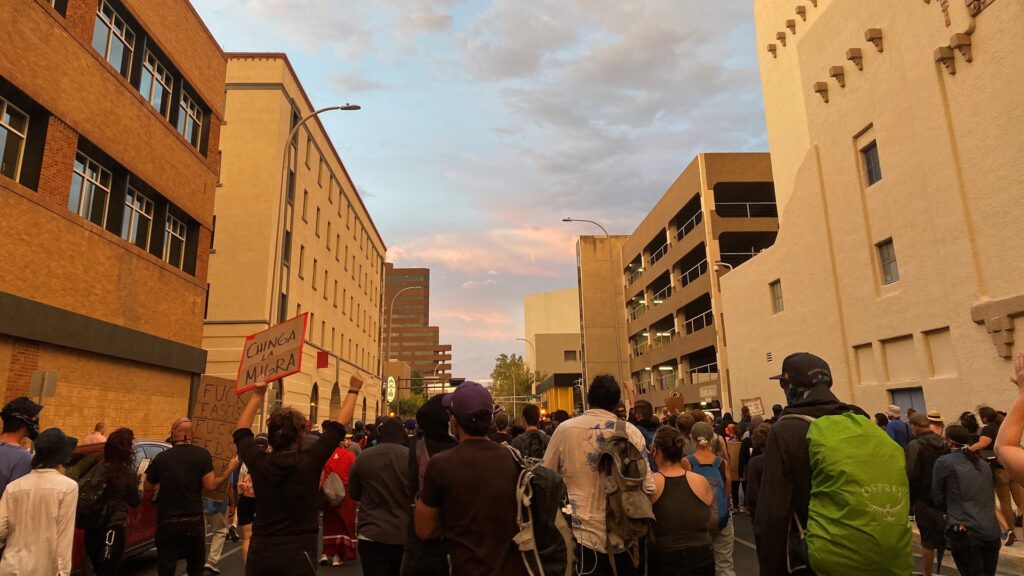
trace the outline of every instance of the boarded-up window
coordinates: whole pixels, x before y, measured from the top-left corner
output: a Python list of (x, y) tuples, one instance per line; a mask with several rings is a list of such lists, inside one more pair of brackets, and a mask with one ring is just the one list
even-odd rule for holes
[(956, 354), (949, 327), (924, 332), (927, 346), (929, 359), (929, 377), (934, 378), (954, 377), (958, 375), (958, 366)]
[(882, 341), (883, 350), (885, 361), (887, 382), (898, 382), (911, 381), (920, 378), (915, 349), (912, 335), (904, 336)]
[(876, 384), (879, 382), (877, 365), (875, 359), (871, 342), (853, 347), (856, 359), (858, 371), (858, 383), (862, 385), (869, 384)]

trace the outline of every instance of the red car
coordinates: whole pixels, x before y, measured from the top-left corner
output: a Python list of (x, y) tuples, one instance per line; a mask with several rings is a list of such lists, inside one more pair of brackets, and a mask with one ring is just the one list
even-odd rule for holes
[[(128, 510), (129, 517), (126, 532), (125, 558), (145, 552), (154, 546), (157, 517), (156, 507), (152, 500), (152, 490), (145, 490), (140, 505)], [(171, 447), (167, 442), (148, 440), (140, 440), (135, 442), (134, 454), (136, 468), (140, 476), (140, 491), (144, 488), (145, 469), (157, 454)], [(87, 464), (86, 460), (97, 461), (102, 458), (103, 444), (78, 445), (67, 467), (70, 476), (76, 473), (76, 465)], [(86, 563), (84, 547), (84, 531), (76, 529), (73, 550), (73, 573), (84, 574)]]

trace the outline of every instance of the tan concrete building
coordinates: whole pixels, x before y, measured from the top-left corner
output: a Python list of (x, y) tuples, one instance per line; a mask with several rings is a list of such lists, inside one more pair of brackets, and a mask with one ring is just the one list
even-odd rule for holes
[(706, 153), (696, 156), (622, 246), (625, 308), (630, 370), (638, 399), (648, 400), (658, 409), (666, 405), (666, 399), (673, 394), (681, 395), (686, 406), (717, 410), (729, 401), (728, 351), (722, 325), (723, 306), (717, 277), (741, 265), (774, 243), (778, 225), (770, 159), (766, 153)]
[(85, 436), (100, 419), (111, 429), (129, 425), (139, 438), (164, 438), (172, 421), (188, 412), (190, 391), (204, 369), (206, 355), (201, 346), (208, 259), (224, 103), (225, 55), (188, 2), (148, 2), (133, 0), (0, 1), (0, 210), (0, 389), (3, 401), (27, 393), (34, 373), (56, 371), (57, 395), (43, 400), (42, 427), (58, 425), (72, 436)]
[(434, 388), (443, 389), (451, 379), (452, 345), (440, 343), (440, 328), (430, 325), (430, 270), (426, 268), (395, 268), (392, 263), (385, 263), (384, 324), (384, 342), (385, 354), (389, 354), (389, 360), (396, 360), (407, 363), (413, 372), (417, 372)]
[(905, 408), (939, 409), (948, 421), (985, 403), (1006, 410), (1017, 392), (1007, 381), (1011, 354), (1024, 349), (1014, 336), (1024, 325), (1024, 243), (1020, 243), (1023, 132), (1024, 116), (1019, 101), (1024, 75), (1024, 3), (1008, 1), (892, 2), (885, 0), (825, 0), (815, 3), (760, 0), (754, 4), (768, 130), (780, 212), (780, 231), (775, 246), (721, 279), (735, 401), (760, 396), (766, 405), (784, 400), (778, 386), (768, 381), (788, 352), (812, 351), (830, 362), (836, 382), (833, 389), (842, 398), (875, 412), (893, 401)]
[(574, 288), (529, 295), (524, 298), (524, 339), (530, 344), (525, 344), (525, 362), (529, 370), (539, 373), (543, 378), (536, 386), (535, 393), (541, 395), (540, 406), (550, 412), (561, 409), (573, 414), (577, 404), (582, 405), (580, 395), (582, 375), (579, 290)]
[[(245, 336), (301, 313), (310, 313), (301, 372), (275, 385), (268, 402), (298, 408), (315, 421), (325, 419), (329, 407), (339, 406), (352, 372), (367, 378), (355, 417), (370, 420), (382, 413), (380, 340), (385, 246), (329, 137), (317, 117), (303, 124), (288, 143), (288, 134), (314, 109), (285, 54), (228, 54), (225, 125), (222, 134), (221, 181), (215, 205), (216, 232), (211, 252), (209, 304), (202, 342), (208, 353), (207, 373), (234, 378)], [(317, 370), (317, 351), (328, 353), (328, 367)], [(281, 182), (286, 142), (290, 151), (285, 182)]]
[(620, 312), (623, 299), (623, 285), (619, 276), (622, 269), (622, 245), (628, 240), (627, 236), (613, 235), (608, 237), (602, 236), (580, 236), (577, 243), (577, 270), (580, 307), (581, 350), (584, 387), (597, 375), (610, 374), (624, 386), (629, 380), (629, 361), (626, 341), (625, 320)]

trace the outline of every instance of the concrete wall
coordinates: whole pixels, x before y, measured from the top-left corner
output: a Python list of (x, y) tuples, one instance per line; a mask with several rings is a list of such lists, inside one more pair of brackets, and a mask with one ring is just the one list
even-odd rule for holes
[(579, 350), (580, 314), (579, 290), (575, 288), (566, 289), (529, 295), (524, 298), (524, 338), (537, 348), (535, 356), (534, 348), (524, 343), (526, 364), (532, 369), (551, 372), (551, 370), (539, 368), (536, 355), (542, 355), (537, 337), (542, 334), (564, 334), (575, 333), (577, 342), (573, 349)]
[(624, 236), (612, 236), (607, 239), (602, 236), (580, 236), (577, 246), (578, 273), (583, 333), (583, 345), (584, 379), (591, 380), (600, 374), (612, 374), (623, 386), (629, 382), (629, 362), (626, 342), (625, 319), (622, 312), (623, 286), (619, 279), (623, 267), (621, 247), (628, 237)]

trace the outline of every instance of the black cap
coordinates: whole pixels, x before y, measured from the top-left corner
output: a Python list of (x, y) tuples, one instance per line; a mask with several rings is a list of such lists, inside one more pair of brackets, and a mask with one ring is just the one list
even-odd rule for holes
[(69, 437), (58, 428), (49, 428), (38, 435), (34, 442), (35, 454), (32, 460), (32, 468), (53, 468), (64, 463), (69, 459), (77, 445), (77, 438)]
[(802, 388), (810, 388), (819, 384), (832, 385), (832, 377), (830, 368), (826, 362), (819, 357), (809, 353), (802, 352), (791, 354), (785, 358), (782, 365), (782, 373), (769, 379), (778, 380)]
[(39, 421), (38, 417), (43, 407), (25, 396), (21, 396), (14, 399), (7, 403), (0, 412), (0, 418), (4, 421), (15, 421), (23, 423), (28, 429), (28, 435), (30, 439), (35, 440), (39, 432)]

